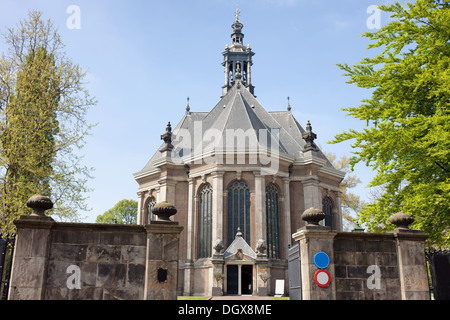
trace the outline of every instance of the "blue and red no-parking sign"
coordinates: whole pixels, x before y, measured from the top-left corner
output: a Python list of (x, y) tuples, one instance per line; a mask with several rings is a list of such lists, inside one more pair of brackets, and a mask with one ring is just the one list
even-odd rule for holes
[(316, 267), (320, 269), (316, 271), (316, 272), (314, 276), (314, 280), (316, 284), (320, 287), (326, 287), (330, 284), (331, 280), (331, 277), (327, 270), (323, 270), (329, 266), (330, 260), (329, 256), (324, 252), (320, 251), (315, 254), (313, 258), (313, 261)]
[(329, 273), (325, 270), (322, 269), (317, 271), (316, 272), (314, 276), (314, 280), (319, 287), (326, 287), (330, 284), (331, 280), (331, 277)]

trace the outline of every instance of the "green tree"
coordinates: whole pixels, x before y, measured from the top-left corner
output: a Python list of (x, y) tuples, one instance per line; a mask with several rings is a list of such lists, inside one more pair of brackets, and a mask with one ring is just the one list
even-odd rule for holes
[(74, 152), (81, 149), (84, 143), (84, 138), (92, 127), (85, 119), (88, 108), (95, 103), (84, 86), (85, 73), (65, 55), (60, 37), (51, 21), (42, 21), (40, 12), (30, 11), (27, 19), (19, 22), (17, 29), (11, 28), (4, 36), (9, 51), (2, 54), (0, 62), (0, 204), (1, 227), (3, 232), (10, 232), (14, 230), (13, 220), (19, 216), (29, 214), (30, 210), (25, 205), (28, 198), (35, 194), (43, 194), (49, 196), (56, 205), (51, 214), (62, 219), (78, 220), (77, 209), (86, 210), (85, 194), (88, 190), (86, 183), (90, 175), (90, 169), (80, 165), (81, 157)]
[(138, 202), (134, 200), (127, 200), (125, 199), (118, 202), (113, 208), (108, 210), (102, 215), (98, 215), (96, 219), (96, 223), (122, 224), (136, 224), (137, 220)]
[(384, 191), (374, 202), (368, 205), (359, 213), (358, 220), (374, 231), (382, 231), (394, 228), (388, 221), (390, 216), (402, 210), (410, 214), (416, 219), (412, 227), (429, 233), (431, 244), (450, 245), (449, 227), (450, 223), (450, 37), (450, 4), (448, 0), (418, 0), (414, 3), (407, 3), (404, 7), (398, 3), (379, 6), (382, 11), (389, 12), (394, 20), (375, 32), (369, 32), (362, 35), (373, 41), (368, 48), (376, 48), (377, 52), (372, 58), (365, 58), (357, 65), (337, 64), (351, 80), (347, 82), (371, 90), (371, 97), (362, 101), (361, 106), (345, 108), (349, 115), (366, 123), (366, 127), (360, 131), (352, 129), (337, 135), (332, 143), (353, 140), (354, 155), (350, 160), (352, 167), (360, 161), (373, 168), (376, 174), (369, 186), (382, 186)]

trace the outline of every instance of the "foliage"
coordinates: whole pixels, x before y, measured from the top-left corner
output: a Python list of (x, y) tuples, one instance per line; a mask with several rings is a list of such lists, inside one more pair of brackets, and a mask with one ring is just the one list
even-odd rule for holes
[(121, 224), (136, 224), (137, 220), (138, 202), (134, 200), (127, 200), (125, 199), (120, 201), (111, 209), (107, 210), (104, 214), (97, 216), (96, 223)]
[(350, 160), (352, 167), (360, 161), (373, 168), (376, 175), (369, 186), (383, 186), (384, 193), (362, 210), (358, 217), (370, 230), (379, 231), (388, 230), (394, 228), (388, 221), (390, 216), (400, 211), (408, 212), (416, 219), (412, 227), (429, 233), (431, 243), (443, 245), (450, 243), (449, 227), (450, 223), (450, 43), (450, 4), (448, 0), (418, 0), (414, 3), (409, 3), (404, 7), (398, 3), (380, 6), (381, 10), (389, 12), (394, 20), (375, 32), (368, 32), (363, 35), (373, 41), (368, 48), (376, 48), (380, 52), (373, 57), (362, 59), (360, 63), (350, 67), (346, 64), (337, 64), (349, 78), (349, 83), (371, 90), (371, 98), (363, 100), (361, 106), (345, 108), (349, 115), (366, 122), (366, 127), (360, 131), (352, 129), (335, 136), (333, 143), (354, 139), (355, 154)]
[(84, 86), (85, 73), (65, 55), (60, 37), (51, 21), (42, 21), (40, 12), (30, 11), (27, 20), (20, 21), (16, 29), (12, 28), (3, 36), (9, 50), (1, 55), (0, 66), (0, 194), (1, 199), (0, 214), (3, 233), (14, 231), (13, 219), (31, 213), (25, 204), (28, 198), (36, 194), (48, 195), (56, 205), (50, 213), (62, 219), (77, 220), (77, 209), (86, 210), (85, 194), (88, 190), (86, 184), (90, 170), (80, 165), (81, 157), (74, 153), (74, 149), (82, 148), (85, 137), (92, 127), (85, 120), (88, 107), (95, 104)]

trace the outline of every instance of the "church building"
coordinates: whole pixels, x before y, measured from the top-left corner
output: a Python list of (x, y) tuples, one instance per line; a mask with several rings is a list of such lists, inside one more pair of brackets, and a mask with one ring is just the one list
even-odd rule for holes
[(160, 138), (164, 141), (142, 170), (133, 175), (138, 184), (138, 224), (144, 225), (155, 219), (151, 210), (156, 203), (167, 201), (175, 206), (177, 214), (170, 218), (184, 227), (180, 237), (178, 288), (179, 295), (209, 296), (214, 294), (235, 295), (274, 295), (276, 280), (285, 280), (285, 294), (288, 290), (288, 248), (293, 243), (291, 234), (304, 225), (301, 216), (304, 210), (312, 207), (322, 209), (325, 214), (324, 224), (340, 232), (342, 227), (340, 185), (345, 173), (336, 170), (314, 142), (317, 137), (309, 121), (294, 118), (289, 101), (283, 111), (268, 112), (256, 98), (252, 75), (254, 53), (249, 45), (244, 45), (243, 25), (237, 12), (236, 19), (232, 24), (231, 45), (227, 45), (222, 55), (225, 80), (219, 102), (208, 112), (194, 112), (190, 110), (189, 101), (180, 121), (172, 128), (170, 121)]

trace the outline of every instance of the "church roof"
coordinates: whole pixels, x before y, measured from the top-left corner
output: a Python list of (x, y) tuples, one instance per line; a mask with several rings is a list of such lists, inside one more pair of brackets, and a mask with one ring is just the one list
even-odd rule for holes
[[(228, 139), (234, 138), (240, 134), (245, 134), (245, 145), (240, 144), (238, 139), (234, 139), (234, 151), (249, 152), (274, 148), (282, 155), (286, 155), (294, 161), (298, 159), (303, 159), (304, 153), (305, 141), (302, 136), (306, 132), (303, 128), (289, 111), (268, 112), (249, 91), (245, 86), (236, 83), (231, 88), (221, 99), (210, 112), (187, 112), (173, 131), (173, 142), (174, 148), (171, 155), (172, 161), (179, 164), (189, 163), (196, 156), (202, 153), (214, 151), (218, 153), (226, 151)], [(163, 155), (158, 149), (155, 154), (141, 171), (142, 172), (150, 170), (163, 159)], [(334, 168), (319, 149), (316, 156), (326, 161), (326, 166)]]

